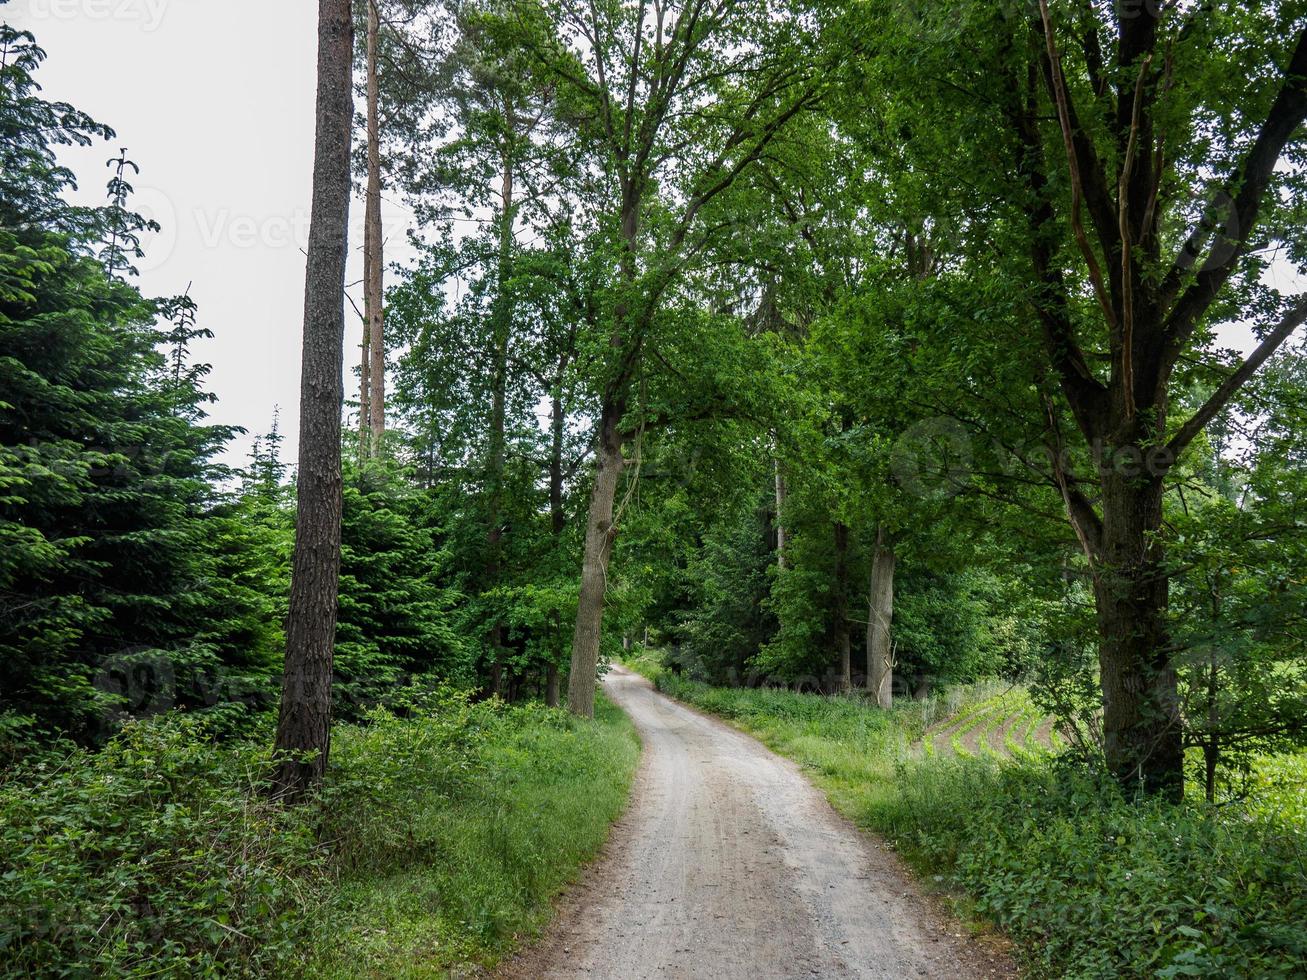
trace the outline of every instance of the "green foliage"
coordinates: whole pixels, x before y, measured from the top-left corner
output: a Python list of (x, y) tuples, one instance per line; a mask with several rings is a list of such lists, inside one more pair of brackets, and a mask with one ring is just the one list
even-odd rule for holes
[[(0, 41), (6, 53), (0, 77), (0, 152), (5, 162), (0, 246), (0, 512), (0, 714), (33, 720), (29, 734), (46, 739), (63, 735), (86, 743), (103, 738), (121, 717), (210, 702), (213, 676), (228, 670), (243, 676), (268, 670), (261, 651), (247, 649), (234, 620), (257, 618), (258, 598), (227, 587), (205, 546), (214, 538), (231, 537), (236, 529), (211, 519), (217, 495), (212, 485), (222, 472), (210, 462), (232, 430), (202, 423), (207, 395), (198, 387), (207, 369), (189, 362), (188, 344), (207, 332), (195, 327), (194, 306), (185, 298), (152, 302), (113, 274), (127, 271), (140, 221), (125, 211), (129, 189), (119, 170), (110, 186), (110, 208), (73, 209), (60, 198), (73, 176), (54, 164), (53, 147), (112, 135), (69, 107), (42, 102), (31, 74), (44, 58), (31, 36), (2, 25)], [(107, 234), (113, 256), (93, 257)], [(9, 739), (21, 729), (10, 722)]]
[(99, 752), (76, 751), (60, 761), (9, 774), (0, 788), (0, 972), (5, 976), (127, 976), (270, 972), (277, 964), (291, 961), (308, 930), (328, 879), (311, 824), (303, 814), (266, 800), (260, 775), (271, 771), (269, 751), (250, 743), (216, 747), (202, 721), (172, 717), (127, 725)]
[(367, 704), (374, 703), (405, 676), (430, 673), (467, 682), (471, 675), (470, 657), (452, 609), (459, 593), (441, 584), (443, 556), (437, 549), (432, 531), (424, 526), (423, 497), (402, 476), (376, 467), (352, 473), (344, 492), (340, 593), (333, 692), (340, 717), (353, 717)]
[(770, 573), (774, 560), (769, 544), (765, 509), (748, 505), (739, 507), (734, 515), (723, 514), (704, 532), (702, 544), (691, 552), (679, 586), (685, 599), (684, 607), (671, 612), (672, 625), (667, 631), (676, 651), (669, 661), (693, 677), (715, 683), (741, 682), (748, 671), (750, 660), (775, 630), (775, 622), (765, 606), (771, 584)]
[(945, 764), (907, 765), (901, 771), (901, 807), (890, 828), (930, 866), (942, 868), (976, 900), (976, 911), (998, 924), (1028, 950), (1032, 965), (1039, 974), (1093, 977), (1299, 976), (1306, 950), (1300, 926), (1307, 911), (1307, 879), (1301, 863), (1303, 826), (1267, 818), (1241, 806), (1203, 810), (1154, 801), (1126, 801), (1112, 784), (1074, 771), (1030, 764), (996, 769), (973, 763)]
[(368, 972), (438, 975), (457, 962), (492, 960), (548, 920), (552, 895), (598, 847), (624, 803), (639, 749), (629, 724), (614, 708), (602, 705), (596, 722), (584, 722), (535, 706), (508, 708), (496, 702), (470, 703), (466, 694), (424, 683), (395, 696), (394, 710), (372, 709), (361, 726), (336, 727), (331, 777), (315, 802), (292, 809), (268, 799), (263, 775), (272, 771), (266, 730), (254, 741), (214, 741), (208, 720), (177, 715), (127, 725), (98, 753), (78, 749), (59, 759), (7, 771), (0, 793), (0, 976), (356, 976)]

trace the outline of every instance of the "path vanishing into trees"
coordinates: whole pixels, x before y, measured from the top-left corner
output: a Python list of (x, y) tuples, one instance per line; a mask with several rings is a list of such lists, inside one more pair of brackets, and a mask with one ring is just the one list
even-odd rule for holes
[(714, 980), (827, 977), (894, 978), (926, 976), (956, 978), (1016, 975), (1010, 963), (939, 912), (906, 873), (896, 855), (840, 817), (793, 763), (776, 756), (754, 739), (659, 694), (640, 676), (616, 667), (604, 682), (608, 695), (632, 717), (645, 747), (630, 806), (616, 826), (603, 856), (563, 900), (558, 920), (544, 940), (504, 967), (502, 976), (519, 980), (543, 978), (710, 978)]

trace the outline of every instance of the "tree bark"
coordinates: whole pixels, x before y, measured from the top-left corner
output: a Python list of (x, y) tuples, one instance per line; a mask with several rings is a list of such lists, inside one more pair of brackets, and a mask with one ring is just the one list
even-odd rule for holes
[[(360, 343), (360, 373), (358, 439), (358, 459), (360, 463), (368, 456), (371, 431), (370, 414), (370, 317), (368, 313), (366, 290), (365, 289), (364, 310), (362, 321), (362, 335)], [(364, 280), (368, 280), (370, 276), (368, 253), (365, 247), (364, 256)]]
[(568, 689), (569, 710), (582, 717), (593, 717), (595, 691), (608, 563), (615, 535), (613, 519), (616, 494), (623, 467), (622, 438), (618, 428), (621, 415), (613, 406), (607, 406), (601, 418), (596, 448), (596, 479), (591, 495), (586, 531), (582, 572)]
[(1183, 793), (1183, 752), (1177, 676), (1170, 653), (1170, 640), (1166, 623), (1169, 586), (1161, 540), (1163, 485), (1161, 477), (1124, 475), (1109, 465), (1103, 474), (1103, 525), (1095, 578), (1106, 764), (1123, 784), (1178, 798)]
[(835, 557), (833, 614), (835, 644), (840, 658), (837, 682), (840, 693), (849, 693), (852, 689), (851, 654), (851, 639), (848, 615), (848, 554), (849, 528), (837, 521), (834, 525), (834, 545)]
[(378, 70), (379, 16), (375, 0), (367, 0), (368, 14), (367, 59), (367, 108), (368, 168), (365, 215), (365, 285), (370, 367), (368, 372), (370, 444), (371, 456), (379, 456), (384, 449), (385, 409), (384, 272), (381, 209), (381, 188), (379, 134), (379, 87)]
[(874, 698), (879, 707), (887, 709), (892, 706), (893, 661), (892, 626), (896, 554), (884, 528), (878, 530), (869, 587), (868, 616), (866, 639), (867, 669), (867, 691)]
[(776, 533), (776, 555), (777, 567), (782, 570), (786, 567), (785, 562), (785, 554), (786, 538), (783, 515), (787, 493), (787, 489), (779, 457), (774, 460), (775, 499), (776, 517), (775, 525)]
[(553, 708), (559, 706), (560, 698), (559, 669), (556, 662), (552, 662), (547, 665), (546, 676), (546, 706)]
[(290, 800), (300, 799), (324, 776), (330, 747), (331, 691), (339, 573), (342, 498), (341, 453), (341, 413), (343, 400), (344, 288), (347, 253), (352, 112), (353, 21), (350, 0), (320, 0), (312, 212), (307, 257), (301, 392), (301, 425), (298, 456), (297, 520), (287, 627), (287, 644), (275, 749), (280, 757), (272, 785), (278, 794)]

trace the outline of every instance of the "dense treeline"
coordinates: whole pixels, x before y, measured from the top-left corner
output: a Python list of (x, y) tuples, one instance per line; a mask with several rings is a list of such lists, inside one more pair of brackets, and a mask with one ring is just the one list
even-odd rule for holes
[[(1305, 37), (1292, 4), (1108, 11), (1097, 6), (972, 4), (956, 17), (901, 6), (705, 6), (444, 5), (395, 0), (361, 10), (355, 42), (372, 120), (354, 156), (372, 196), (383, 186), (414, 203), (423, 257), (390, 284), (383, 319), (365, 304), (359, 441), (344, 435), (343, 545), (333, 699), (348, 718), (406, 676), (430, 673), (509, 699), (537, 696), (589, 713), (595, 657), (637, 640), (669, 645), (675, 665), (705, 679), (865, 691), (876, 703), (991, 674), (1026, 677), (1123, 780), (1174, 792), (1187, 748), (1200, 748), (1207, 791), (1251, 753), (1297, 743), (1303, 734), (1301, 446), (1302, 374), (1291, 338), (1305, 307), (1276, 286), (1298, 259)], [(6, 27), (4, 69), (4, 737), (9, 747), (59, 736), (95, 744), (124, 716), (180, 707), (222, 712), (232, 726), (273, 703), (284, 635), (295, 495), (275, 427), (240, 474), (212, 462), (232, 432), (205, 422), (204, 370), (190, 350), (210, 335), (189, 299), (146, 300), (130, 283), (142, 221), (130, 212), (132, 164), (119, 158), (103, 209), (70, 206), (55, 149), (112, 135), (71, 108), (42, 102), (32, 76), (42, 57), (31, 36)], [(1260, 68), (1234, 83), (1219, 38), (1238, 38)], [(1247, 323), (1260, 344), (1248, 357), (1224, 349), (1223, 324)]]
[[(368, 915), (395, 915), (390, 887), (460, 892), (493, 880), (485, 909), (440, 904), (395, 933), (488, 954), (539, 921), (556, 885), (604, 836), (635, 766), (629, 729), (595, 694), (604, 662), (636, 647), (655, 649), (666, 689), (753, 727), (823, 772), (846, 807), (964, 885), (1052, 971), (1296, 974), (1303, 881), (1287, 859), (1301, 833), (1301, 754), (1306, 741), (1307, 376), (1302, 363), (1307, 10), (1298, 0), (1152, 3), (694, 0), (321, 0), (317, 142), (297, 463), (272, 418), (241, 468), (218, 462), (238, 430), (213, 423), (202, 349), (220, 331), (187, 296), (146, 297), (133, 270), (150, 222), (132, 212), (134, 162), (115, 148), (104, 207), (74, 206), (61, 147), (113, 145), (113, 130), (40, 93), (37, 38), (0, 25), (0, 814), (0, 873), (12, 886), (0, 941), (20, 970), (148, 971), (141, 935), (163, 937), (168, 970), (282, 971), (311, 930), (354, 919), (363, 933), (329, 968), (348, 976), (373, 949)], [(934, 765), (928, 725), (971, 696), (955, 685), (996, 677), (1021, 694), (1023, 722), (1048, 725), (1061, 758), (1021, 758), (1011, 770)], [(385, 267), (381, 194), (412, 207), (417, 261)], [(343, 289), (350, 179), (366, 202), (362, 303)], [(1145, 900), (1160, 910), (1119, 943), (1113, 916)], [(1056, 906), (1069, 862), (1077, 866), (1079, 922)], [(540, 842), (506, 795), (550, 814)], [(509, 818), (513, 865), (478, 807)], [(453, 843), (466, 838), (471, 858), (449, 873)], [(1128, 845), (1120, 877), (1094, 876)], [(410, 952), (386, 945), (387, 969)]]
[[(0, 628), (4, 683), (0, 693), (0, 742), (9, 758), (29, 743), (61, 738), (97, 745), (125, 718), (180, 708), (220, 715), (225, 729), (239, 732), (276, 701), (293, 527), (292, 496), (275, 421), (245, 470), (234, 472), (213, 462), (234, 430), (206, 423), (205, 367), (192, 359), (191, 343), (209, 337), (188, 297), (148, 300), (129, 282), (143, 221), (130, 211), (130, 185), (116, 165), (106, 208), (70, 206), (63, 193), (75, 179), (53, 158), (56, 147), (112, 137), (112, 132), (67, 106), (43, 102), (32, 76), (43, 56), (32, 36), (5, 25), (0, 41), (4, 53), (3, 152), (3, 381), (0, 524), (4, 536)], [(354, 718), (406, 677), (435, 670), (452, 679), (473, 680), (468, 651), (455, 627), (456, 586), (446, 581), (427, 500), (393, 466), (351, 464), (345, 501), (336, 696), (339, 717)]]

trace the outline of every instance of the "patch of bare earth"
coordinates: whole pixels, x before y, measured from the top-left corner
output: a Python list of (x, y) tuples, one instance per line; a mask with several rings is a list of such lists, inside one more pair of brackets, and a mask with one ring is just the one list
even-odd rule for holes
[(995, 755), (1006, 758), (1011, 754), (1008, 745), (1009, 736), (1018, 745), (1027, 722), (1023, 714), (1018, 712), (1010, 715), (1000, 724), (991, 731), (988, 743), (990, 752)]

